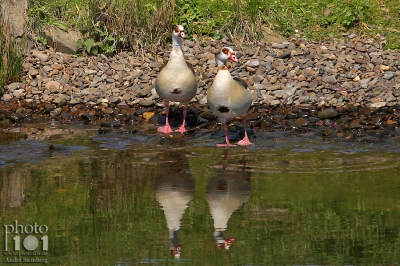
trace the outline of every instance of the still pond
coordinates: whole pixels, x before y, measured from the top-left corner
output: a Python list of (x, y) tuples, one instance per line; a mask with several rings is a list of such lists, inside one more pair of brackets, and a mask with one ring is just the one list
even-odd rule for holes
[(122, 129), (104, 134), (93, 128), (74, 129), (50, 126), (33, 133), (29, 128), (0, 128), (0, 170), (1, 234), (3, 253), (1, 264), (40, 265), (187, 265), (400, 265), (400, 146), (396, 141), (383, 141), (376, 143), (334, 142), (311, 136), (299, 136), (280, 132), (259, 134), (254, 146), (248, 147), (219, 148), (214, 145), (222, 140), (222, 135), (202, 134), (175, 135), (163, 138), (155, 133), (127, 132)]

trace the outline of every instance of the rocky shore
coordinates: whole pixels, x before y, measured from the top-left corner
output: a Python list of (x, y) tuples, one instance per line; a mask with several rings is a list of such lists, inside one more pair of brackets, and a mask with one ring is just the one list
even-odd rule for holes
[[(346, 41), (339, 40), (328, 43), (314, 43), (302, 40), (280, 43), (259, 43), (253, 47), (237, 51), (240, 63), (233, 63), (230, 69), (233, 75), (241, 77), (247, 82), (253, 93), (253, 104), (248, 116), (251, 126), (269, 129), (278, 128), (300, 130), (312, 127), (323, 127), (328, 131), (322, 134), (336, 137), (345, 136), (347, 132), (354, 135), (354, 130), (384, 130), (384, 132), (397, 132), (400, 119), (400, 52), (383, 51), (384, 38), (364, 39), (352, 34), (344, 37)], [(66, 123), (73, 120), (83, 120), (92, 123), (102, 123), (102, 127), (120, 126), (126, 123), (145, 122), (156, 125), (163, 122), (163, 103), (156, 93), (154, 87), (155, 79), (162, 65), (168, 58), (168, 48), (154, 56), (149, 55), (137, 56), (130, 52), (121, 52), (111, 58), (104, 55), (90, 56), (78, 56), (37, 49), (31, 51), (24, 60), (21, 83), (14, 83), (7, 85), (0, 101), (0, 120), (8, 119), (14, 123), (46, 118), (57, 119)], [(184, 49), (187, 59), (194, 67), (199, 86), (197, 95), (191, 100), (189, 126), (204, 128), (210, 122), (215, 121), (215, 117), (209, 112), (207, 105), (207, 89), (211, 84), (216, 71), (214, 54), (223, 46), (232, 44), (215, 41), (200, 43), (185, 40)], [(181, 119), (181, 110), (178, 103), (173, 103), (176, 111), (171, 113), (172, 121)]]

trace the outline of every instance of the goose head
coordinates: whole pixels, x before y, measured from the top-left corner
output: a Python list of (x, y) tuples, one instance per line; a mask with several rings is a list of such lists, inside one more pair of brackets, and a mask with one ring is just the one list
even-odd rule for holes
[(216, 244), (219, 249), (229, 249), (232, 244), (235, 240), (235, 238), (226, 238), (223, 233), (223, 231), (216, 231), (213, 233), (213, 237)]
[(238, 60), (236, 56), (236, 54), (232, 48), (228, 47), (224, 47), (220, 50), (222, 51), (216, 56), (216, 63), (218, 67), (225, 65), (228, 60), (230, 60), (233, 62), (238, 62)]
[(187, 38), (186, 37), (184, 30), (184, 27), (181, 25), (175, 25), (173, 29), (172, 36), (172, 45), (173, 47), (178, 46), (181, 48), (182, 47), (183, 39)]
[(181, 246), (176, 246), (178, 247), (173, 247), (175, 248), (171, 250), (171, 254), (173, 258), (180, 258), (181, 250)]

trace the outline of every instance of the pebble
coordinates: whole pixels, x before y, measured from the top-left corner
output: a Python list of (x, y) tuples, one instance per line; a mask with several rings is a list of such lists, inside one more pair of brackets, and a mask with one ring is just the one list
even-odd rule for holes
[[(264, 128), (287, 128), (293, 130), (310, 130), (310, 128), (321, 128), (321, 134), (326, 137), (337, 137), (336, 132), (339, 124), (342, 130), (374, 130), (381, 127), (391, 126), (396, 129), (399, 125), (400, 85), (400, 53), (383, 50), (384, 40), (381, 36), (374, 39), (364, 39), (352, 34), (347, 34), (347, 42), (336, 40), (324, 43), (314, 43), (303, 40), (271, 44), (259, 42), (256, 46), (237, 51), (239, 63), (232, 63), (231, 73), (246, 80), (253, 95), (253, 104), (249, 113), (252, 125)], [(170, 47), (155, 55), (147, 54), (147, 58), (124, 51), (109, 57), (103, 55), (83, 57), (74, 55), (67, 57), (53, 51), (36, 48), (28, 53), (24, 61), (21, 79), (25, 82), (17, 82), (6, 85), (0, 103), (0, 120), (23, 121), (24, 117), (37, 117), (44, 116), (59, 117), (65, 120), (80, 119), (93, 124), (100, 120), (103, 128), (118, 127), (127, 121), (140, 120), (143, 113), (149, 113), (154, 121), (162, 120), (163, 116), (155, 113), (162, 111), (163, 102), (154, 89), (155, 79), (164, 59), (168, 58)], [(216, 72), (214, 56), (211, 52), (218, 52), (220, 48), (226, 44), (219, 41), (207, 41), (201, 44), (185, 41), (185, 54), (194, 67), (199, 87), (197, 94), (190, 102), (190, 112), (195, 111), (192, 115), (196, 124), (211, 123), (217, 119), (209, 110), (207, 104), (207, 89), (211, 84)], [(180, 124), (176, 121), (183, 118), (179, 103), (171, 103), (171, 123)], [(101, 121), (104, 117), (112, 117), (116, 120)]]
[[(348, 43), (341, 41), (333, 41), (333, 43), (313, 43), (302, 40), (272, 44), (262, 43), (238, 52), (240, 63), (233, 63), (234, 74), (251, 82), (250, 87), (254, 96), (254, 104), (279, 105), (288, 105), (311, 104), (323, 107), (341, 107), (350, 103), (361, 106), (391, 106), (398, 105), (400, 100), (399, 92), (389, 93), (398, 90), (400, 86), (399, 75), (400, 71), (397, 64), (399, 56), (396, 52), (387, 52), (382, 49), (384, 41), (381, 37), (374, 39), (364, 39), (352, 34), (348, 34)], [(12, 83), (7, 86), (1, 100), (8, 102), (14, 99), (39, 101), (43, 103), (55, 98), (55, 94), (65, 94), (69, 96), (71, 104), (83, 103), (89, 100), (100, 103), (99, 99), (107, 99), (109, 104), (115, 104), (122, 101), (131, 106), (138, 104), (146, 107), (161, 101), (154, 89), (155, 78), (162, 63), (159, 59), (148, 54), (145, 61), (131, 52), (122, 52), (114, 56), (105, 57), (105, 55), (85, 57), (71, 56), (68, 61), (61, 54), (37, 48), (28, 53), (23, 67), (22, 78), (27, 83)], [(214, 56), (209, 51), (218, 51), (221, 46), (226, 44), (216, 41), (206, 41), (202, 46), (194, 42), (185, 42), (186, 55), (194, 66), (199, 86), (198, 95), (190, 102), (193, 104), (206, 105), (206, 91), (212, 82), (215, 70)], [(371, 87), (380, 87), (386, 90), (384, 94), (365, 93)], [(289, 83), (294, 90), (287, 93), (276, 93), (276, 91), (284, 89)], [(160, 58), (167, 58), (171, 47), (167, 47), (164, 52), (159, 53)], [(13, 92), (22, 86), (26, 87), (26, 91)], [(335, 95), (327, 89), (338, 91)], [(363, 48), (370, 47), (374, 42), (374, 49)], [(141, 102), (138, 97), (147, 99)], [(379, 95), (380, 99), (374, 99)]]

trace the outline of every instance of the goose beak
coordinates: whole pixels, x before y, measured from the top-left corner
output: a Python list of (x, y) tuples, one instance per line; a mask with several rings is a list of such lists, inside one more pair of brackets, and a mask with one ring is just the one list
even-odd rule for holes
[(238, 58), (237, 60), (235, 53), (231, 53), (231, 56), (230, 54), (229, 59), (233, 62), (238, 62)]
[(186, 37), (185, 32), (183, 31), (180, 32), (180, 37), (183, 39), (187, 38)]

